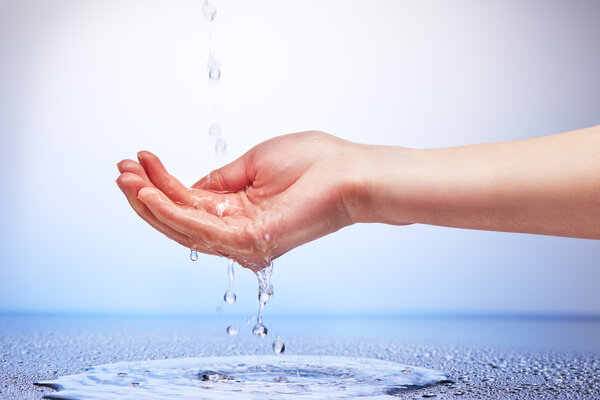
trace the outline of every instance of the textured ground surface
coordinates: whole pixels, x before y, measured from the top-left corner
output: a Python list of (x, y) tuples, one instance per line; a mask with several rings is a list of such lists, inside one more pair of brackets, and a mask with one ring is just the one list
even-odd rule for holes
[(222, 318), (192, 317), (169, 318), (34, 316), (2, 315), (0, 319), (0, 399), (38, 399), (53, 390), (32, 385), (35, 381), (49, 380), (61, 375), (79, 373), (89, 366), (114, 362), (167, 358), (248, 354), (271, 354), (270, 346), (275, 332), (280, 332), (285, 341), (287, 354), (339, 355), (377, 358), (444, 371), (456, 383), (400, 394), (399, 398), (474, 399), (493, 398), (546, 399), (564, 398), (583, 399), (600, 398), (600, 320), (480, 318), (276, 318), (267, 316), (265, 322), (271, 330), (266, 340), (249, 335), (250, 326), (237, 319), (242, 331), (238, 337), (228, 337), (224, 332), (226, 324)]

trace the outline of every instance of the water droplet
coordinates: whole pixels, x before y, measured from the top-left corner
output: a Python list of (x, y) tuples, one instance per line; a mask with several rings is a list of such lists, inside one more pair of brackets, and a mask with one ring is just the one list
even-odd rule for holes
[(276, 339), (273, 343), (272, 346), (273, 350), (276, 354), (280, 354), (284, 352), (285, 350), (285, 346), (284, 342), (280, 339), (280, 335), (278, 333)]
[(120, 372), (118, 373), (117, 374), (118, 377), (123, 377), (127, 376), (127, 373), (123, 372)]
[(253, 327), (252, 332), (254, 335), (259, 336), (264, 338), (267, 334), (267, 328), (263, 325), (260, 323), (258, 323)]
[(223, 139), (222, 138), (218, 138), (216, 141), (215, 146), (215, 151), (217, 154), (221, 154), (225, 152), (227, 146), (227, 142)]
[(226, 330), (227, 334), (231, 336), (234, 336), (238, 335), (239, 331), (239, 329), (238, 327), (234, 325), (229, 325)]
[(134, 387), (137, 387), (141, 384), (137, 382), (133, 382), (130, 384)]
[(228, 270), (229, 288), (231, 289), (233, 285), (234, 281), (234, 265), (235, 261), (233, 259), (229, 259), (228, 262)]
[(209, 72), (209, 79), (213, 81), (217, 81), (221, 78), (220, 62), (211, 54), (207, 62), (207, 64)]
[(224, 295), (224, 301), (229, 304), (234, 304), (236, 300), (236, 294), (231, 290), (227, 290)]
[(209, 135), (211, 138), (215, 138), (215, 139), (221, 136), (221, 131), (222, 133), (221, 127), (219, 123), (215, 122), (216, 123), (212, 123), (209, 128)]
[(214, 19), (216, 15), (217, 11), (215, 7), (207, 0), (206, 0), (202, 8), (203, 13), (206, 19), (212, 22)]
[(265, 233), (264, 238), (266, 242), (270, 242), (270, 235), (267, 233)]
[(197, 251), (193, 250), (191, 250), (190, 253), (190, 260), (193, 261), (197, 261), (198, 257), (198, 255)]

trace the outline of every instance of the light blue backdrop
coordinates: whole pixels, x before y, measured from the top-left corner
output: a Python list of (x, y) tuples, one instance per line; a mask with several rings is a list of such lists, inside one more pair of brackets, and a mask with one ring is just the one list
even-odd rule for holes
[[(159, 154), (173, 173), (189, 185), (216, 165), (208, 140), (210, 90), (206, 69), (208, 25), (201, 14), (201, 1), (41, 1), (0, 1), (0, 185), (0, 311), (191, 313), (213, 313), (227, 285), (226, 261), (206, 256), (191, 264), (186, 250), (157, 234), (134, 215), (115, 184), (116, 162), (146, 148)], [(218, 116), (228, 143), (229, 161), (260, 141), (284, 133), (317, 128), (353, 141), (421, 147), (436, 147), (532, 137), (600, 124), (600, 4), (596, 1), (253, 1), (213, 0), (218, 10), (214, 33), (215, 48), (222, 63), (222, 80), (217, 92)], [(270, 313), (431, 313), (481, 312), (538, 313), (600, 313), (600, 242), (596, 241), (415, 226), (364, 225), (351, 227), (290, 252), (277, 261), (273, 278), (276, 294), (269, 306)], [(236, 285), (239, 301), (229, 312), (249, 313), (256, 308), (256, 282), (251, 272), (238, 270)]]

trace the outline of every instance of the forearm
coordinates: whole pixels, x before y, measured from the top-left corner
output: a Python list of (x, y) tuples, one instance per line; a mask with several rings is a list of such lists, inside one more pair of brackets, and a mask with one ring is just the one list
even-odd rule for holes
[(568, 133), (518, 141), (484, 144), (441, 149), (417, 150), (394, 147), (369, 146), (364, 149), (366, 169), (360, 210), (357, 220), (367, 222), (381, 222), (395, 224), (418, 223), (474, 229), (531, 233), (600, 239), (600, 126)]

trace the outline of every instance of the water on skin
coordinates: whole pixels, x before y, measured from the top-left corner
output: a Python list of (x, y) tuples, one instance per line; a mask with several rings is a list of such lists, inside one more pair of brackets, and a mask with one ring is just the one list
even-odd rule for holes
[(308, 399), (344, 399), (362, 397), (373, 399), (390, 399), (399, 393), (447, 382), (448, 378), (439, 372), (433, 370), (404, 365), (389, 361), (350, 357), (277, 355), (273, 356), (242, 356), (170, 359), (136, 362), (122, 362), (93, 367), (78, 375), (64, 376), (52, 381), (37, 383), (60, 390), (46, 397), (56, 399), (93, 399), (108, 398), (115, 400), (134, 398), (138, 400), (153, 399), (157, 400), (179, 398), (191, 399), (274, 398), (285, 400)]

